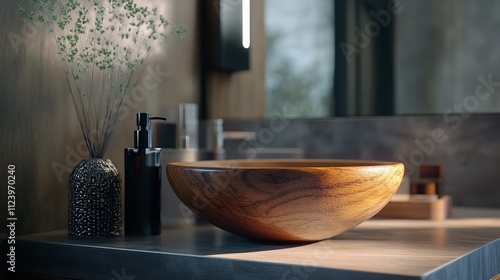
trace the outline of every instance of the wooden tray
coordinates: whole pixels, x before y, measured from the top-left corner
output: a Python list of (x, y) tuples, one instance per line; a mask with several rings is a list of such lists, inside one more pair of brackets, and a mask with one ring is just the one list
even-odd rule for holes
[(391, 201), (381, 210), (373, 217), (380, 218), (407, 219), (434, 220), (444, 220), (448, 217), (452, 203), (451, 196), (444, 196), (436, 200), (427, 200), (411, 199), (403, 201)]

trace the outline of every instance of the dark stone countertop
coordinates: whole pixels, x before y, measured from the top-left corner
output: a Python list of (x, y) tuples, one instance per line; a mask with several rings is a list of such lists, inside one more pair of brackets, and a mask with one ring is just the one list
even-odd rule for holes
[(16, 241), (16, 272), (25, 275), (39, 275), (58, 278), (131, 280), (146, 279), (348, 279), (489, 279), (500, 273), (500, 209), (455, 208), (451, 219), (444, 221), (381, 220), (372, 219), (341, 235), (321, 242), (282, 244), (258, 242), (228, 233), (209, 225), (180, 228), (164, 228), (161, 236), (149, 237), (119, 237), (111, 239), (80, 240), (67, 238), (66, 230), (18, 237)]

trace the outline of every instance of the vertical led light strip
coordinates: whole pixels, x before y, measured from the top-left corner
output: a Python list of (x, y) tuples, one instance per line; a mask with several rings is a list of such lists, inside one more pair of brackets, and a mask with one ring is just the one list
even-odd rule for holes
[(242, 0), (242, 44), (244, 48), (248, 49), (250, 46), (250, 0)]

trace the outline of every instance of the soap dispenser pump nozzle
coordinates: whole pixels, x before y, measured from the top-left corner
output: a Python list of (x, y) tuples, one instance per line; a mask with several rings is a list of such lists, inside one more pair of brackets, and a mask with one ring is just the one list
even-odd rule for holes
[(162, 120), (166, 121), (167, 119), (163, 117), (151, 117), (149, 113), (137, 113), (137, 130), (135, 131), (134, 144), (134, 148), (139, 149), (152, 148), (152, 132), (150, 128), (151, 120)]

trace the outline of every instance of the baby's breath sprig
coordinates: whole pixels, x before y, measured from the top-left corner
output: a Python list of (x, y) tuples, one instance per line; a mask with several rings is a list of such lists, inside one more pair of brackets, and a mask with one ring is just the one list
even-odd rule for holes
[(103, 1), (93, 0), (26, 0), (17, 10), (23, 15), (25, 22), (33, 22), (47, 27), (55, 36), (57, 45), (64, 61), (78, 65), (76, 73), (79, 77), (91, 66), (95, 66), (102, 70), (107, 69), (116, 69), (120, 71), (136, 69), (144, 60), (148, 53), (154, 47), (154, 43), (165, 39), (170, 36), (182, 36), (186, 30), (181, 27), (168, 32), (169, 23), (164, 16), (158, 13), (158, 9), (140, 6), (132, 0), (107, 0)]
[(158, 9), (139, 5), (133, 0), (26, 0), (18, 8), (18, 13), (22, 15), (25, 23), (30, 22), (47, 28), (54, 36), (59, 53), (66, 66), (67, 80), (83, 133), (92, 157), (102, 157), (107, 147), (124, 96), (135, 83), (132, 79), (133, 74), (144, 61), (154, 48), (159, 47), (167, 38), (183, 36), (186, 31), (183, 27), (170, 28), (170, 24)]

